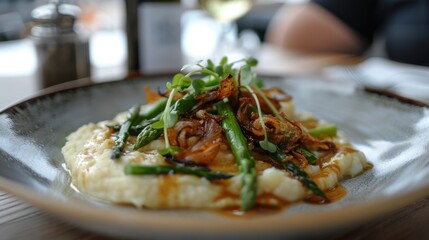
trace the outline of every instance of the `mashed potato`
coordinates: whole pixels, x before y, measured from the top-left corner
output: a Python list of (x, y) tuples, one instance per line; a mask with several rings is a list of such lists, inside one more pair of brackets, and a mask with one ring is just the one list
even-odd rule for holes
[[(210, 181), (204, 178), (190, 175), (178, 174), (136, 176), (124, 174), (124, 166), (129, 163), (138, 163), (146, 165), (163, 165), (167, 164), (164, 158), (155, 150), (165, 147), (162, 139), (155, 140), (137, 151), (133, 151), (131, 147), (136, 137), (130, 137), (122, 157), (116, 160), (111, 160), (111, 153), (114, 142), (111, 131), (106, 125), (107, 121), (94, 124), (86, 124), (67, 137), (67, 142), (62, 150), (67, 167), (70, 171), (73, 184), (83, 193), (99, 199), (117, 204), (130, 204), (135, 206), (159, 209), (168, 208), (198, 208), (219, 209), (229, 207), (235, 207), (240, 205), (240, 179), (234, 157), (227, 149), (222, 149), (215, 158), (229, 165), (226, 169), (236, 175), (230, 179)], [(255, 163), (258, 176), (257, 180), (258, 192), (257, 203), (266, 205), (279, 206), (283, 203), (300, 201), (313, 194), (299, 181), (287, 171), (273, 167), (265, 162), (259, 160), (255, 156)], [(362, 153), (353, 149), (342, 139), (335, 139), (338, 149), (335, 155), (329, 160), (320, 165), (309, 165), (304, 169), (317, 184), (321, 190), (326, 191), (337, 186), (342, 179), (356, 176), (372, 166)], [(122, 113), (113, 121), (120, 122), (125, 117)], [(291, 108), (284, 111), (291, 112)]]

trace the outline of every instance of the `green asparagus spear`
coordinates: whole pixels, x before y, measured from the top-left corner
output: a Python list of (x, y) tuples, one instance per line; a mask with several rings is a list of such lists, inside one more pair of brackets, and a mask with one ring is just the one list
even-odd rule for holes
[(167, 102), (167, 98), (163, 97), (151, 104), (146, 108), (145, 109), (142, 114), (142, 118), (141, 121), (148, 119), (151, 119), (155, 117), (161, 113), (163, 111), (165, 107)]
[(111, 159), (115, 159), (119, 158), (124, 149), (126, 141), (131, 133), (135, 134), (135, 126), (145, 120), (153, 118), (161, 112), (164, 108), (167, 101), (166, 98), (162, 98), (147, 107), (141, 115), (139, 114), (140, 110), (140, 105), (135, 105), (129, 110), (127, 120), (123, 123), (120, 126), (116, 141), (115, 140), (115, 145), (112, 150)]
[(115, 140), (115, 144), (112, 150), (111, 159), (115, 159), (119, 158), (124, 149), (127, 138), (128, 139), (129, 135), (129, 131), (132, 125), (136, 124), (136, 121), (139, 117), (140, 106), (139, 105), (135, 105), (130, 109), (128, 113), (127, 120), (122, 124), (118, 134), (117, 135), (117, 139)]
[(256, 171), (254, 165), (254, 160), (248, 149), (246, 140), (229, 104), (223, 101), (219, 101), (219, 102), (215, 104), (217, 111), (219, 115), (224, 117), (221, 124), (224, 130), (233, 154), (236, 159), (239, 169), (241, 176), (241, 189), (240, 193), (241, 203), (241, 210), (244, 211), (251, 209), (254, 205), (256, 201), (257, 191), (257, 186)]
[[(139, 134), (142, 130), (143, 128), (140, 126), (131, 126), (130, 131), (129, 129), (129, 134), (133, 136), (135, 136)], [(122, 125), (120, 124), (117, 124), (113, 125), (107, 125), (105, 126), (111, 129), (115, 132), (120, 131)]]
[(207, 168), (199, 167), (196, 166), (192, 167), (188, 167), (177, 165), (174, 166), (170, 165), (147, 165), (131, 164), (127, 164), (124, 170), (126, 175), (150, 175), (169, 174), (180, 173), (198, 176), (203, 177), (209, 180), (223, 179), (227, 179), (233, 177), (233, 174), (224, 173), (216, 171), (213, 171)]
[(298, 147), (297, 149), (300, 153), (304, 154), (305, 157), (310, 164), (315, 164), (317, 162), (318, 158), (316, 155), (309, 150), (303, 147)]
[(156, 129), (151, 127), (151, 125), (148, 125), (140, 132), (134, 145), (133, 150), (136, 150), (146, 145), (152, 141), (153, 140), (159, 137), (162, 133), (162, 129)]
[[(158, 115), (157, 117), (150, 119), (145, 119), (141, 121), (138, 125), (134, 125), (130, 127), (129, 133), (131, 136), (135, 136), (139, 135), (142, 130), (147, 126), (159, 120), (159, 119)], [(116, 124), (114, 125), (107, 125), (107, 127), (112, 129), (116, 132), (120, 130), (122, 124)]]
[(326, 125), (328, 126), (316, 127), (318, 128), (309, 129), (308, 132), (311, 136), (316, 137), (323, 135), (332, 136), (336, 136), (337, 132), (337, 127), (334, 125)]
[(274, 153), (269, 155), (275, 160), (275, 161), (281, 164), (284, 168), (288, 170), (302, 182), (302, 184), (315, 194), (329, 201), (329, 199), (325, 194), (317, 185), (308, 175), (305, 171), (301, 169), (291, 161), (283, 161), (286, 157), (286, 155), (279, 150), (278, 150)]
[[(134, 150), (136, 150), (144, 146), (149, 143), (153, 140), (157, 138), (162, 135), (163, 129), (161, 128), (154, 128), (150, 125), (148, 125), (141, 131), (137, 138), (136, 142), (134, 146)], [(174, 111), (178, 113), (178, 114), (186, 112), (190, 110), (196, 103), (196, 101), (193, 94), (188, 94), (176, 101), (174, 105), (171, 107), (171, 111)], [(155, 118), (160, 119), (161, 119), (161, 114), (160, 114)]]

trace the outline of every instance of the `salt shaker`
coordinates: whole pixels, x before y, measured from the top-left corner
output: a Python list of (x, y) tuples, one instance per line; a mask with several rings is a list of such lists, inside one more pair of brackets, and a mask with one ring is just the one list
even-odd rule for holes
[(30, 37), (33, 41), (35, 46), (37, 56), (38, 66), (39, 88), (44, 88), (72, 80), (88, 77), (90, 76), (89, 43), (87, 39), (79, 33), (75, 25), (76, 18), (78, 17), (80, 10), (78, 6), (53, 1), (48, 4), (38, 7), (32, 11), (33, 25), (31, 29)]

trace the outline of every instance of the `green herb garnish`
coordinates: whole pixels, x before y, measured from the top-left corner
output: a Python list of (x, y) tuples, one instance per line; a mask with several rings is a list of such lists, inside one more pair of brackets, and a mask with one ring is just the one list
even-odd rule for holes
[(262, 112), (258, 98), (256, 94), (250, 85), (253, 83), (256, 78), (257, 77), (253, 74), (252, 74), (250, 66), (246, 65), (245, 66), (241, 68), (240, 75), (240, 80), (241, 86), (245, 87), (251, 94), (256, 104), (259, 119), (263, 132), (264, 136), (264, 140), (260, 141), (259, 140), (259, 144), (263, 149), (272, 153), (276, 151), (277, 147), (277, 146), (270, 142), (269, 141), (265, 123), (264, 121)]

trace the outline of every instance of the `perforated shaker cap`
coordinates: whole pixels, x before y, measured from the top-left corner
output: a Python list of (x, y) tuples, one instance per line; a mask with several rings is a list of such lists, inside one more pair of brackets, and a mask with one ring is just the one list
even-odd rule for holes
[(72, 28), (76, 19), (80, 13), (80, 7), (70, 4), (63, 3), (56, 1), (51, 1), (50, 3), (41, 6), (34, 9), (32, 13), (33, 22), (38, 25), (57, 25), (58, 27), (67, 28), (69, 27)]

